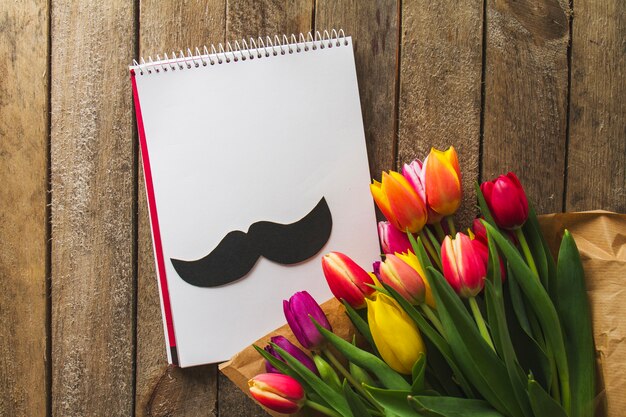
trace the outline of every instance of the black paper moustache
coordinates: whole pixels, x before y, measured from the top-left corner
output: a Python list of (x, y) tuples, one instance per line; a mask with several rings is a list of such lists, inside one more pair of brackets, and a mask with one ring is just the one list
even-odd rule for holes
[(329, 239), (332, 228), (332, 216), (326, 201), (323, 196), (314, 209), (299, 221), (289, 224), (282, 224), (265, 221), (254, 222), (249, 228), (247, 233), (238, 230), (229, 232), (211, 252), (201, 259), (190, 261), (171, 259), (173, 265), (176, 271), (185, 282), (198, 287), (214, 287), (227, 284), (246, 276), (261, 256), (271, 261), (281, 264), (294, 264), (307, 260), (319, 252)]

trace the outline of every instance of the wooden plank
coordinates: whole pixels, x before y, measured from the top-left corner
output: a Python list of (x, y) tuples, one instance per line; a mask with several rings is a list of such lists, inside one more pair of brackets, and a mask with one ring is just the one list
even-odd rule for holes
[[(226, 21), (226, 40), (236, 40), (242, 38), (306, 32), (311, 30), (314, 3), (309, 0), (297, 0), (286, 2), (275, 0), (227, 0)], [(263, 410), (220, 373), (218, 380), (218, 404), (219, 416), (228, 417), (234, 415), (253, 417), (267, 415)]]
[(380, 178), (382, 170), (394, 169), (396, 138), (395, 117), (396, 113), (397, 55), (399, 45), (398, 34), (398, 0), (387, 0), (379, 2), (354, 2), (346, 0), (335, 1), (331, 0), (317, 0), (315, 23), (317, 30), (336, 28), (343, 28), (347, 35), (353, 36), (353, 41), (365, 133), (372, 177)]
[(463, 178), (463, 207), (456, 217), (459, 224), (468, 226), (475, 213), (474, 183), (478, 177), (481, 97), (482, 24), (483, 6), (481, 0), (445, 1), (434, 2), (424, 0), (403, 2), (402, 11), (399, 118), (398, 168), (416, 158), (423, 159), (432, 146), (442, 150), (453, 144), (458, 151)]
[(127, 67), (135, 52), (134, 1), (126, 0), (69, 2), (52, 0), (51, 5), (51, 36), (53, 52), (51, 62), (51, 145), (52, 219), (51, 273), (52, 277), (52, 415), (128, 416), (133, 414), (134, 352), (134, 227), (133, 223), (135, 178), (132, 107)]
[(566, 126), (568, 73), (567, 50), (569, 37), (568, 16), (569, 12), (567, 0), (535, 0), (523, 2), (514, 2), (502, 0), (487, 0), (484, 131), (482, 177), (486, 181), (508, 171), (514, 171), (519, 177), (539, 213), (557, 212), (562, 210), (564, 176), (564, 158), (566, 146)]
[(312, 30), (312, 22), (314, 1), (308, 0), (294, 0), (290, 1), (270, 0), (257, 1), (253, 0), (228, 0), (226, 18), (226, 40), (230, 41), (246, 37), (268, 36), (306, 32)]
[(48, 118), (48, 7), (47, 1), (7, 2), (2, 9), (0, 37), (0, 98), (0, 184), (0, 236), (2, 243), (0, 254), (0, 409), (0, 416), (42, 416), (47, 414), (47, 397), (49, 393), (47, 370), (47, 332), (48, 324), (46, 285), (46, 265), (48, 257), (47, 209)]
[(598, 209), (626, 212), (626, 100), (626, 77), (626, 51), (623, 44), (626, 34), (626, 5), (623, 1), (614, 0), (605, 2), (575, 1), (572, 34), (570, 124), (566, 209), (570, 211)]
[[(145, 189), (143, 170), (140, 165), (138, 184), (138, 264), (137, 317), (137, 356), (136, 375), (137, 381), (135, 409), (136, 416), (216, 416), (217, 392), (217, 366), (207, 366), (189, 369), (168, 368), (156, 275)], [(225, 0), (178, 2), (164, 2), (156, 0), (144, 0), (140, 6), (140, 50), (138, 55), (153, 56), (167, 52), (183, 50), (210, 43), (223, 42), (225, 30)]]

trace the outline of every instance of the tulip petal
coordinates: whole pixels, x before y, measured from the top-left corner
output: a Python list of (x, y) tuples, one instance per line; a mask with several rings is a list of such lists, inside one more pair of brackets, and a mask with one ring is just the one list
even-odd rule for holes
[(400, 174), (391, 170), (389, 174), (383, 172), (382, 187), (383, 193), (387, 196), (390, 207), (396, 218), (397, 227), (402, 231), (408, 230), (413, 233), (419, 232), (426, 223), (427, 217), (427, 213), (425, 204), (404, 177)]

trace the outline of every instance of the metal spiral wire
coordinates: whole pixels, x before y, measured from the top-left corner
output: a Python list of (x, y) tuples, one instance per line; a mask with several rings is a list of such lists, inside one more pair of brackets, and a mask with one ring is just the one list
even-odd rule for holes
[(141, 75), (172, 71), (189, 69), (234, 62), (265, 58), (273, 56), (305, 52), (312, 50), (344, 46), (350, 45), (343, 29), (336, 29), (319, 31), (287, 35), (279, 35), (246, 39), (218, 44), (197, 48), (193, 51), (189, 48), (185, 51), (171, 52), (171, 57), (165, 52), (162, 57), (157, 55), (155, 60), (149, 55), (146, 62), (142, 56), (138, 61), (134, 60), (130, 69)]

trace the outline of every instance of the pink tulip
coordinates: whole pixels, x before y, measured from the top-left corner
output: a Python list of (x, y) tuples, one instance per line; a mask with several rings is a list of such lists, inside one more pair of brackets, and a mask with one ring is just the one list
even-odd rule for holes
[(427, 223), (432, 224), (440, 222), (443, 217), (444, 216), (434, 211), (427, 203), (427, 198), (425, 190), (425, 184), (426, 184), (424, 164), (419, 160), (417, 159), (412, 162), (403, 166), (402, 174), (424, 202), (425, 202), (427, 210)]
[(339, 300), (344, 300), (353, 307), (358, 309), (365, 307), (365, 297), (373, 293), (375, 290), (366, 284), (375, 284), (369, 274), (346, 255), (338, 252), (332, 252), (322, 257), (322, 266), (324, 274), (330, 289), (334, 296)]
[(289, 376), (275, 373), (268, 373), (258, 375), (248, 381), (249, 390), (254, 399), (264, 406), (276, 412), (287, 414), (293, 414), (300, 410), (306, 400), (304, 390), (298, 381)]
[[(479, 248), (473, 242), (468, 236), (462, 233), (457, 233), (453, 240), (450, 236), (446, 236), (443, 242), (441, 252), (444, 276), (453, 289), (461, 296), (467, 298), (476, 296), (483, 288), (485, 279), (487, 272), (487, 265)], [(475, 242), (480, 243), (476, 239)]]
[(390, 253), (403, 252), (407, 251), (412, 247), (406, 234), (400, 231), (395, 227), (391, 225), (388, 221), (382, 221), (378, 223), (379, 237), (384, 254)]
[(393, 288), (408, 301), (413, 304), (419, 304), (424, 303), (426, 296), (426, 286), (422, 277), (415, 268), (404, 261), (398, 256), (394, 254), (387, 254), (385, 261), (380, 264), (380, 280)]

